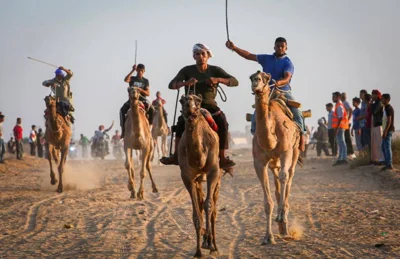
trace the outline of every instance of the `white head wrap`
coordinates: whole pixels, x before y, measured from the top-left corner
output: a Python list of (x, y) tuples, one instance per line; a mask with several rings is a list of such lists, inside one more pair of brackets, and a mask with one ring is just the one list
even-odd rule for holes
[(193, 46), (193, 54), (198, 51), (206, 51), (211, 59), (212, 55), (213, 56), (211, 51), (209, 47), (203, 44), (199, 43), (198, 43)]

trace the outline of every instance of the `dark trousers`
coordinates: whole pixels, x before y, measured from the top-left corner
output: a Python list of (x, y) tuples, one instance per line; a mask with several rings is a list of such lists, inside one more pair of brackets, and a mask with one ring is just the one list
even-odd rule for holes
[(30, 153), (32, 156), (36, 156), (36, 143), (30, 143)]
[[(228, 133), (229, 125), (226, 118), (225, 114), (221, 111), (219, 115), (215, 116), (213, 116), (213, 118), (218, 127), (218, 131), (217, 133), (219, 137), (219, 148), (220, 150), (224, 150), (229, 148), (229, 137)], [(185, 129), (185, 122), (183, 116), (179, 116), (178, 119), (177, 125), (173, 128), (173, 131), (176, 132), (176, 137), (181, 137)], [(221, 110), (217, 107), (216, 108), (212, 108), (206, 109), (212, 114), (213, 114)]]
[[(120, 110), (120, 123), (122, 130), (123, 132), (126, 119), (126, 115), (128, 111), (130, 108), (130, 100), (126, 101)], [(149, 122), (149, 125), (152, 125), (153, 123), (154, 111), (154, 107), (150, 105), (147, 101), (148, 100), (143, 101), (141, 100), (145, 106), (146, 111)]]
[(22, 159), (23, 155), (23, 141), (22, 139), (20, 140), (16, 140), (16, 158), (18, 159)]
[(336, 140), (335, 129), (328, 129), (328, 134), (330, 146), (332, 151), (332, 155), (335, 156), (337, 155), (337, 151), (338, 149)]
[(329, 153), (328, 146), (328, 142), (317, 142), (316, 146), (317, 152), (317, 156), (321, 156), (322, 151), (324, 151), (325, 155), (327, 156), (331, 155)]
[(345, 140), (347, 148), (347, 154), (350, 155), (354, 154), (354, 151), (351, 138), (350, 131), (348, 128), (346, 131), (345, 129)]
[(37, 147), (38, 157), (43, 158), (43, 145), (42, 144), (38, 144)]

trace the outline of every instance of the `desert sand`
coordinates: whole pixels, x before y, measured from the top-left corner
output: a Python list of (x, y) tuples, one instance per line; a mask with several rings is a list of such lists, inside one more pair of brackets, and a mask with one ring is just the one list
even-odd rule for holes
[[(150, 179), (146, 176), (145, 201), (131, 200), (127, 187), (128, 177), (122, 161), (86, 161), (68, 160), (66, 170), (66, 186), (64, 194), (57, 194), (55, 185), (51, 187), (47, 160), (27, 157), (21, 162), (9, 157), (5, 165), (0, 165), (0, 258), (191, 258), (195, 251), (195, 231), (192, 222), (192, 209), (189, 196), (181, 181), (178, 166), (153, 166), (153, 174), (159, 191), (158, 195), (151, 193)], [(332, 158), (317, 159), (312, 157), (306, 160), (305, 166), (296, 170), (290, 200), (290, 222), (297, 241), (288, 241), (276, 237), (277, 245), (260, 246), (265, 229), (265, 217), (260, 184), (254, 171), (250, 149), (232, 150), (237, 165), (233, 179), (226, 175), (222, 181), (220, 197), (218, 202), (217, 237), (221, 258), (400, 258), (400, 181), (395, 173), (379, 173), (377, 168), (369, 166), (351, 170), (347, 167), (331, 167)], [(210, 258), (208, 250), (202, 250), (206, 258)], [(274, 234), (279, 232), (274, 221)]]

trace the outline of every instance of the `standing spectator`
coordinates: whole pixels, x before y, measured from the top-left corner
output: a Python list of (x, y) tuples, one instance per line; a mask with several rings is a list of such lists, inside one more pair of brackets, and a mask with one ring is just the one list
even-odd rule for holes
[(301, 152), (301, 156), (304, 158), (308, 157), (307, 156), (307, 152), (310, 142), (310, 138), (311, 132), (307, 124), (306, 127), (305, 142), (305, 148), (303, 152)]
[(3, 138), (4, 133), (3, 128), (3, 124), (5, 117), (3, 114), (0, 114), (0, 163), (4, 163), (5, 146), (4, 141), (4, 136)]
[(337, 155), (337, 145), (335, 131), (332, 126), (332, 122), (334, 113), (333, 109), (333, 105), (332, 103), (328, 103), (327, 105), (326, 103), (326, 109), (328, 113), (328, 123), (327, 121), (328, 135), (329, 141), (332, 152), (332, 154), (335, 158)]
[(326, 156), (330, 156), (328, 148), (328, 130), (326, 125), (325, 124), (323, 119), (319, 119), (318, 122), (318, 126), (319, 124), (316, 134), (316, 138), (317, 142), (316, 146), (317, 152), (317, 156), (320, 157), (321, 155), (321, 151), (323, 150)]
[(32, 125), (31, 130), (29, 137), (30, 150), (30, 154), (33, 156), (36, 156), (36, 151), (37, 137), (36, 126), (34, 125)]
[(339, 149), (339, 156), (337, 161), (332, 165), (336, 166), (337, 165), (348, 164), (347, 157), (347, 149), (345, 141), (345, 131), (349, 126), (348, 117), (346, 109), (341, 100), (341, 96), (340, 92), (335, 92), (332, 96), (332, 100), (335, 104), (335, 108), (334, 113), (332, 120), (332, 126), (335, 130), (336, 135), (336, 139)]
[[(359, 122), (360, 129), (361, 135), (361, 144), (363, 148), (363, 152), (364, 154), (367, 145), (366, 144), (364, 139), (365, 139), (364, 135), (366, 134), (366, 118), (367, 104), (368, 106), (366, 99), (367, 91), (363, 89), (363, 90), (360, 91), (359, 98), (360, 98), (362, 102), (361, 101), (360, 115), (356, 118)], [(370, 131), (369, 134), (370, 136)]]
[(88, 157), (88, 147), (90, 142), (88, 138), (82, 134), (81, 133), (79, 143), (82, 147), (82, 157), (84, 158)]
[(15, 152), (16, 148), (16, 144), (14, 138), (15, 137), (11, 137), (8, 143), (7, 144), (7, 148), (9, 153), (14, 154), (15, 154), (16, 150)]
[(383, 107), (381, 101), (382, 96), (379, 90), (372, 90), (372, 99), (373, 103), (371, 105), (372, 117), (371, 140), (371, 160), (373, 164), (380, 165), (384, 165), (384, 160), (381, 146), (382, 142), (382, 127), (383, 111)]
[(38, 157), (43, 158), (43, 140), (44, 134), (42, 130), (42, 128), (39, 128), (37, 136), (37, 145)]
[(353, 111), (350, 104), (347, 100), (347, 95), (344, 91), (341, 95), (341, 100), (346, 110), (348, 117), (348, 123), (349, 121), (348, 129), (345, 130), (345, 140), (347, 148), (347, 153), (350, 159), (352, 159), (356, 158), (353, 147), (352, 140), (350, 134), (351, 123), (352, 115), (352, 111)]
[(355, 136), (356, 145), (359, 152), (361, 153), (363, 148), (361, 141), (361, 133), (360, 122), (358, 119), (360, 115), (361, 111), (359, 107), (361, 103), (361, 99), (356, 97), (352, 99), (353, 103), (353, 108), (354, 106), (353, 114), (352, 119), (353, 117), (353, 122), (351, 130), (351, 134), (354, 138)]
[(390, 104), (390, 100), (391, 98), (389, 94), (383, 94), (382, 97), (382, 104), (384, 107), (383, 124), (382, 147), (383, 155), (384, 153), (385, 164), (384, 168), (381, 170), (391, 170), (393, 169), (392, 158), (392, 154), (391, 143), (393, 132), (395, 131), (394, 126), (394, 110), (392, 106)]
[(17, 122), (16, 125), (13, 130), (16, 143), (16, 157), (18, 160), (22, 160), (23, 156), (23, 133), (22, 122), (21, 118), (17, 118)]

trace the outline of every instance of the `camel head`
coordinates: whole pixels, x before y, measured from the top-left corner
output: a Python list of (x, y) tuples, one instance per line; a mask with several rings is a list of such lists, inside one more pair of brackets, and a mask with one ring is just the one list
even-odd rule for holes
[(46, 107), (55, 107), (56, 105), (56, 99), (53, 97), (49, 95), (48, 97), (47, 95), (44, 99), (46, 104)]
[(183, 116), (187, 122), (193, 123), (193, 122), (197, 121), (198, 116), (201, 116), (200, 111), (200, 107), (202, 100), (202, 95), (197, 95), (191, 94), (187, 96), (183, 95), (180, 100), (183, 110)]
[(140, 93), (137, 87), (128, 87), (129, 98), (131, 102), (138, 102), (140, 95)]
[(264, 72), (258, 71), (257, 72), (251, 75), (250, 78), (252, 84), (251, 85), (251, 86), (253, 93), (265, 93), (270, 90), (268, 86), (271, 79), (271, 75)]

